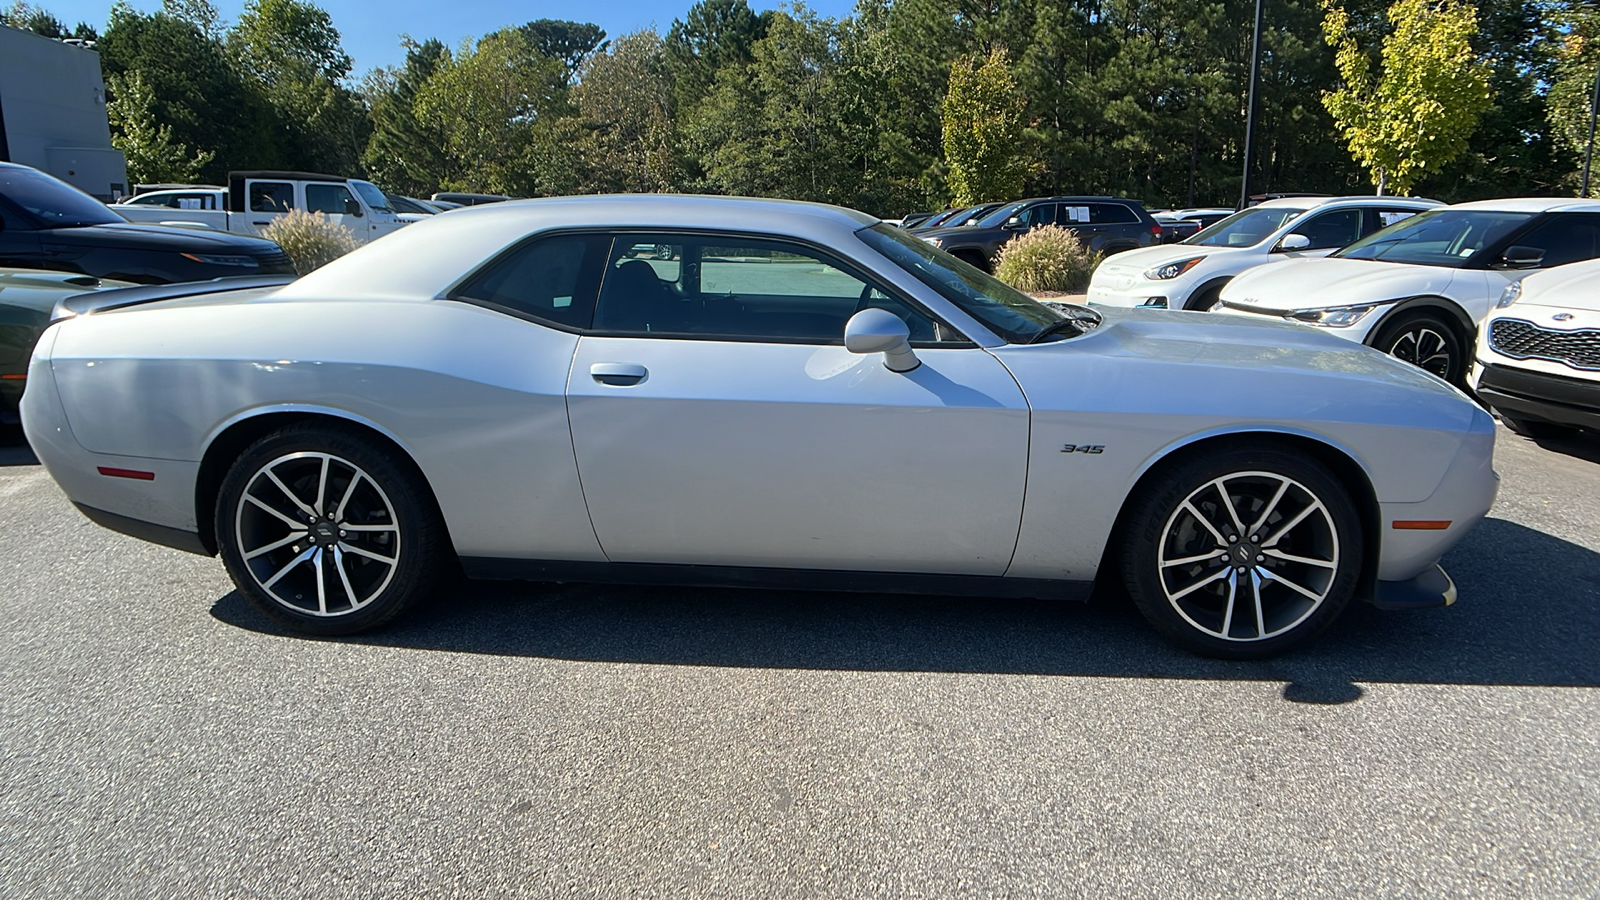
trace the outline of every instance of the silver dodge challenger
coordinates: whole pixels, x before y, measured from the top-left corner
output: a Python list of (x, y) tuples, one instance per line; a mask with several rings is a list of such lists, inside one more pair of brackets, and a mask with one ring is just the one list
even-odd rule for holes
[(256, 279), (99, 292), (62, 302), (32, 357), (21, 411), (31, 446), (74, 504), (98, 524), (185, 551), (219, 555), (241, 592), (268, 616), (303, 632), (344, 635), (384, 624), (427, 595), (457, 561), (470, 577), (1083, 598), (1094, 587), (1125, 591), (1157, 631), (1194, 652), (1239, 659), (1277, 654), (1323, 630), (1354, 598), (1385, 608), (1449, 605), (1456, 590), (1437, 562), (1492, 506), (1492, 418), (1445, 381), (1364, 347), (1291, 323), (1039, 303), (896, 228), (853, 210), (791, 202), (684, 196), (614, 196), (537, 200), (465, 209), (415, 224), (298, 280)]

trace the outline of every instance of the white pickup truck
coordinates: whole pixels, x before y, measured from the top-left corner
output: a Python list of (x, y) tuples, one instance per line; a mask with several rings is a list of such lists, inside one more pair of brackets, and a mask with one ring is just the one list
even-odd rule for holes
[(275, 219), (295, 209), (324, 213), (330, 220), (347, 227), (362, 244), (402, 228), (409, 221), (391, 209), (382, 191), (369, 182), (311, 173), (280, 171), (230, 171), (228, 187), (195, 185), (145, 192), (110, 206), (130, 221), (214, 229), (257, 237)]

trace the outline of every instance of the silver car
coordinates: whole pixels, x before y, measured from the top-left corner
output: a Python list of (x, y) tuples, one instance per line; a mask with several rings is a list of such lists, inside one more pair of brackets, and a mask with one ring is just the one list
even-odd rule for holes
[(1043, 305), (893, 227), (858, 212), (812, 204), (708, 197), (614, 196), (503, 203), (430, 218), (291, 283), (108, 291), (64, 305), (36, 348), (21, 411), (32, 446), (74, 504), (99, 524), (198, 554), (219, 554), (241, 591), (278, 622), (314, 634), (343, 634), (382, 625), (425, 596), (453, 557), (474, 577), (1083, 597), (1097, 581), (1125, 589), (1158, 631), (1198, 653), (1238, 658), (1277, 654), (1325, 628), (1353, 598), (1392, 608), (1450, 604), (1456, 592), (1436, 561), (1489, 510), (1496, 490), (1491, 417), (1443, 381), (1377, 352), (1300, 326), (1219, 316)]

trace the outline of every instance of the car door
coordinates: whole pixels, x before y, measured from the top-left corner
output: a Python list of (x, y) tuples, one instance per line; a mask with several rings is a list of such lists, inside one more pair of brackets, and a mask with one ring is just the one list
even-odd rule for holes
[[(574, 448), (591, 519), (607, 558), (620, 562), (1001, 575), (1009, 564), (1021, 516), (1029, 418), (1019, 387), (997, 360), (907, 300), (877, 286), (854, 265), (797, 243), (730, 236), (642, 233), (617, 235), (608, 258), (593, 326), (579, 341), (567, 391)], [(853, 355), (842, 346), (843, 326), (853, 313), (870, 305), (891, 310), (908, 322), (921, 367), (901, 375), (886, 369), (881, 354)]]
[[(1525, 231), (1510, 240), (1508, 246), (1497, 251), (1495, 255), (1503, 257), (1513, 247), (1537, 251), (1539, 256), (1535, 271), (1600, 257), (1600, 213), (1554, 213), (1543, 216)], [(1471, 304), (1462, 303), (1475, 322), (1480, 322), (1507, 286), (1531, 273), (1529, 268), (1507, 266), (1498, 262), (1490, 262), (1487, 269), (1474, 270), (1481, 273), (1482, 290), (1470, 290)]]
[(296, 208), (295, 186), (292, 182), (257, 179), (245, 179), (246, 212), (232, 215), (242, 215), (244, 226), (231, 229), (242, 233), (258, 235), (276, 219)]
[(307, 182), (304, 186), (307, 212), (324, 214), (330, 222), (347, 228), (358, 241), (365, 243), (368, 239), (368, 224), (360, 203), (346, 185), (337, 183)]

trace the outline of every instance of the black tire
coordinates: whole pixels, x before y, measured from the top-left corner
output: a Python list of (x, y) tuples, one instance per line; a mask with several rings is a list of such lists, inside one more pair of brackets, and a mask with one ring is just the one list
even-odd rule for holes
[(1466, 356), (1468, 341), (1464, 340), (1457, 327), (1440, 314), (1429, 312), (1400, 313), (1381, 325), (1371, 343), (1374, 348), (1430, 372), (1465, 390)]
[(1531, 439), (1548, 439), (1570, 437), (1578, 433), (1580, 429), (1575, 426), (1541, 420), (1515, 417), (1500, 413), (1501, 421), (1513, 432)]
[(1205, 287), (1191, 294), (1182, 308), (1186, 310), (1197, 311), (1209, 311), (1219, 299), (1223, 283)]
[[(1197, 455), (1160, 470), (1133, 501), (1120, 547), (1121, 571), (1131, 598), (1145, 619), (1168, 640), (1197, 654), (1224, 659), (1257, 659), (1281, 654), (1324, 631), (1346, 608), (1360, 580), (1363, 546), (1360, 517), (1344, 486), (1321, 464), (1285, 449), (1239, 447)], [(1225, 484), (1245, 533), (1239, 534), (1215, 484)], [(1290, 582), (1312, 592), (1314, 600), (1290, 588)], [(1280, 484), (1284, 493), (1272, 499)]]
[(441, 519), (421, 475), (406, 461), (354, 428), (304, 423), (272, 433), (249, 446), (228, 471), (219, 491), (215, 516), (218, 550), (235, 585), (264, 615), (292, 629), (314, 635), (344, 635), (372, 629), (389, 622), (432, 591), (440, 571), (446, 543)]

